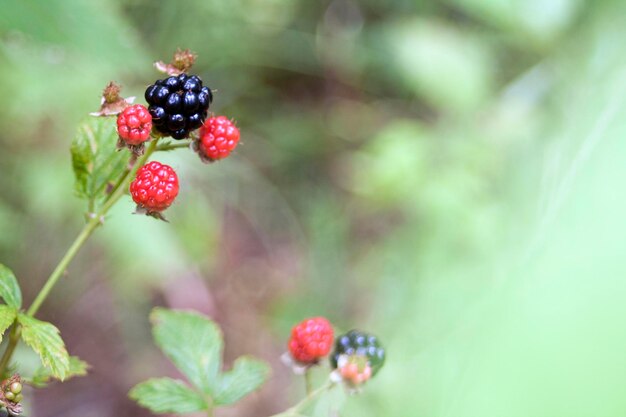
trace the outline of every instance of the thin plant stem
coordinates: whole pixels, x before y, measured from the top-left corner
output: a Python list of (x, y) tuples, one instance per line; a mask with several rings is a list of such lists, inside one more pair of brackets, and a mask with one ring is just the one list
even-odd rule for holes
[(18, 325), (17, 320), (14, 323), (9, 336), (9, 342), (5, 351), (0, 360), (0, 377), (3, 377), (3, 375), (11, 357), (16, 347), (21, 335), (21, 327)]
[(100, 223), (99, 216), (94, 216), (83, 228), (54, 270), (44, 285), (27, 311), (27, 315), (32, 316), (36, 313), (49, 294), (52, 289), (64, 273), (68, 265), (78, 252), (85, 242)]
[(301, 415), (302, 411), (321, 395), (326, 392), (331, 390), (335, 386), (335, 382), (329, 381), (317, 389), (313, 391), (297, 404), (285, 411), (281, 413), (270, 416), (271, 417), (293, 417)]
[[(158, 140), (153, 140), (143, 156), (139, 158), (135, 164), (124, 172), (118, 182), (119, 186), (111, 194), (97, 214), (94, 214), (75, 239), (65, 254), (59, 262), (43, 286), (26, 312), (27, 315), (34, 316), (47, 298), (55, 285), (63, 275), (67, 267), (87, 240), (98, 226), (101, 225), (105, 216), (109, 210), (126, 192), (127, 186), (134, 174), (147, 160), (155, 150)], [(20, 338), (21, 329), (17, 321), (12, 329), (7, 347), (0, 361), (0, 376), (4, 373)]]
[(109, 195), (104, 199), (105, 203), (109, 201), (121, 186), (126, 180), (130, 172), (137, 163), (137, 156), (134, 154), (132, 154), (123, 173), (119, 178), (112, 188), (109, 192)]
[(312, 391), (312, 378), (310, 368), (307, 368), (304, 374), (305, 388), (307, 397), (308, 396), (310, 396)]
[(168, 151), (177, 149), (182, 148), (189, 148), (190, 144), (189, 140), (184, 142), (181, 142), (173, 144), (170, 143), (161, 145), (156, 148), (156, 151)]

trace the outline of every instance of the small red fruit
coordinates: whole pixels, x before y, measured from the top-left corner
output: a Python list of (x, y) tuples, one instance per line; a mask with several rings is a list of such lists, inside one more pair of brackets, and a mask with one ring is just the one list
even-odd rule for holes
[(324, 317), (315, 317), (304, 320), (292, 329), (291, 337), (288, 343), (289, 352), (297, 362), (305, 364), (315, 364), (319, 359), (328, 355), (332, 347), (334, 335), (332, 326)]
[(152, 161), (141, 167), (137, 172), (136, 177), (130, 185), (130, 193), (135, 203), (137, 203), (140, 209), (145, 209), (148, 214), (158, 213), (164, 210), (172, 204), (178, 194), (179, 188), (178, 178), (175, 172), (170, 166), (162, 164), (156, 161)]
[(118, 115), (117, 122), (117, 130), (120, 137), (126, 144), (135, 146), (141, 144), (149, 139), (152, 126), (152, 117), (147, 108), (140, 104), (137, 104), (126, 108)]
[(239, 129), (229, 119), (224, 116), (218, 116), (216, 117), (211, 117), (205, 121), (199, 132), (199, 137), (196, 148), (202, 159), (211, 162), (225, 158), (235, 149), (239, 141), (240, 135)]

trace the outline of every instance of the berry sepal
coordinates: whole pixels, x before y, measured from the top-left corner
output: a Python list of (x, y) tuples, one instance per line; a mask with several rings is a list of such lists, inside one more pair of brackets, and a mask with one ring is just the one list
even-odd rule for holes
[(143, 206), (139, 205), (137, 205), (133, 214), (144, 215), (152, 217), (158, 220), (165, 221), (163, 222), (169, 223), (169, 221), (161, 212), (153, 210), (151, 210)]
[(197, 57), (197, 55), (192, 52), (188, 49), (182, 50), (179, 48), (174, 54), (171, 62), (166, 64), (162, 61), (158, 61), (154, 63), (155, 68), (159, 71), (165, 73), (169, 75), (178, 75), (182, 73), (188, 72), (194, 63)]
[(295, 375), (304, 375), (312, 367), (317, 365), (317, 362), (313, 363), (303, 363), (296, 360), (289, 352), (285, 352), (281, 357), (281, 362), (292, 370)]
[(112, 81), (104, 88), (101, 100), (101, 105), (99, 111), (90, 113), (91, 116), (100, 117), (112, 116), (121, 113), (126, 108), (130, 106), (134, 103), (135, 97), (122, 98), (120, 94), (121, 87)]
[(116, 144), (116, 148), (117, 150), (128, 149), (135, 157), (139, 157), (143, 155), (145, 152), (145, 144), (143, 143), (137, 145), (133, 145), (129, 144), (126, 142), (120, 137), (117, 142)]

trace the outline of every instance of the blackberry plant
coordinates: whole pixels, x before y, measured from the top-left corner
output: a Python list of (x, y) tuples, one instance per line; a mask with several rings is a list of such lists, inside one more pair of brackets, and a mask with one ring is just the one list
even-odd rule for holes
[[(0, 406), (11, 415), (20, 415), (25, 395), (24, 384), (39, 389), (56, 380), (87, 375), (89, 365), (68, 352), (58, 329), (53, 324), (36, 318), (38, 311), (65, 272), (67, 267), (93, 232), (103, 225), (110, 209), (121, 199), (131, 197), (137, 204), (138, 211), (164, 221), (162, 212), (172, 205), (179, 192), (179, 177), (171, 167), (150, 158), (159, 152), (190, 148), (198, 153), (202, 161), (211, 162), (228, 157), (239, 143), (240, 131), (226, 116), (213, 116), (207, 120), (209, 106), (213, 99), (212, 92), (197, 75), (188, 74), (196, 55), (188, 51), (178, 51), (170, 64), (157, 63), (155, 67), (168, 75), (147, 88), (144, 95), (149, 107), (133, 103), (133, 99), (121, 97), (121, 87), (111, 81), (103, 91), (100, 109), (81, 125), (71, 147), (76, 195), (86, 201), (85, 224), (30, 305), (24, 307), (20, 286), (13, 272), (0, 263), (0, 341), (8, 331), (7, 341), (0, 359)], [(248, 356), (238, 358), (227, 372), (222, 370), (223, 341), (219, 327), (208, 318), (195, 313), (156, 308), (151, 315), (155, 342), (186, 377), (188, 382), (167, 378), (154, 378), (136, 385), (130, 392), (131, 398), (156, 413), (205, 412), (211, 416), (215, 407), (233, 404), (262, 385), (269, 375), (269, 367), (263, 362)], [(319, 317), (302, 321), (292, 332), (287, 359), (299, 373), (302, 369), (307, 377), (307, 398), (277, 417), (301, 415), (310, 403), (340, 383), (330, 368), (328, 382), (313, 392), (308, 376), (310, 368), (321, 365), (333, 346), (333, 327), (325, 318)], [(16, 347), (22, 341), (40, 357), (41, 367), (30, 375), (21, 376), (12, 360)], [(357, 344), (354, 353), (363, 357), (373, 376), (382, 364), (382, 350), (370, 336), (363, 345), (358, 337), (348, 339)], [(332, 366), (341, 370), (341, 356), (352, 352), (342, 338), (335, 345), (342, 350), (338, 360), (333, 359)], [(358, 384), (357, 378), (346, 372), (341, 372), (349, 389)], [(167, 135), (177, 140), (190, 139), (179, 143), (168, 142)]]

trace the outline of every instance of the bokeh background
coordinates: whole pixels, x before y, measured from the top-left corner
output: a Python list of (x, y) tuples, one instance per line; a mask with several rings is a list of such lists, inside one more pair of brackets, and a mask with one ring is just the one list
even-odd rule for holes
[[(230, 159), (207, 166), (189, 151), (158, 156), (178, 170), (182, 188), (176, 204), (168, 210), (169, 224), (134, 215), (130, 197), (121, 202), (72, 265), (39, 315), (57, 324), (71, 351), (93, 365), (89, 376), (28, 394), (27, 415), (35, 417), (149, 416), (125, 396), (129, 388), (146, 377), (178, 374), (152, 343), (147, 315), (154, 305), (196, 309), (214, 318), (225, 330), (227, 363), (241, 354), (254, 354), (270, 362), (274, 373), (263, 389), (237, 406), (218, 411), (217, 416), (263, 417), (285, 409), (303, 396), (303, 383), (279, 362), (291, 325), (310, 315), (327, 315), (341, 331), (357, 327), (377, 334), (388, 348), (388, 364), (359, 396), (326, 398), (314, 413), (319, 416), (394, 416), (489, 417), (623, 416), (626, 412), (626, 53), (626, 4), (620, 0), (314, 0), (129, 0), (0, 0), (0, 261), (15, 270), (28, 302), (34, 295), (82, 225), (85, 206), (74, 196), (69, 145), (80, 120), (98, 108), (100, 91), (112, 79), (141, 102), (145, 87), (159, 77), (151, 62), (169, 59), (176, 47), (190, 48), (200, 56), (194, 69), (216, 93), (212, 111), (237, 119), (243, 142)], [(24, 370), (35, 368), (37, 361), (24, 349), (16, 356)]]

